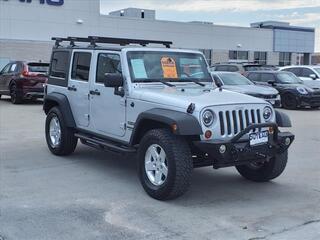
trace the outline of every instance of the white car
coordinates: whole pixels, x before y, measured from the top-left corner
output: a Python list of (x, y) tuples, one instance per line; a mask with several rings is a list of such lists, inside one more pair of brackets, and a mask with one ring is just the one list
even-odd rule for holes
[(320, 66), (312, 65), (294, 65), (292, 66), (288, 66), (282, 67), (278, 70), (283, 71), (288, 71), (293, 73), (302, 80), (303, 80), (304, 84), (312, 88), (319, 89), (320, 89)]
[[(234, 166), (243, 177), (256, 182), (264, 182), (278, 177), (285, 169), (288, 157), (288, 149), (294, 139), (294, 135), (289, 132), (279, 132), (278, 127), (291, 127), (289, 116), (274, 109), (271, 104), (261, 99), (213, 87), (213, 82), (204, 55), (198, 51), (170, 49), (170, 42), (129, 39), (121, 39), (94, 37), (86, 38), (54, 38), (56, 43), (52, 53), (49, 75), (43, 109), (46, 114), (45, 133), (48, 148), (54, 155), (68, 155), (74, 151), (79, 138), (81, 143), (98, 149), (131, 154), (127, 156), (135, 160), (131, 153), (137, 153), (139, 175), (142, 186), (151, 197), (162, 200), (175, 198), (183, 194), (189, 187), (193, 168), (208, 166), (215, 168)], [(152, 48), (144, 47), (149, 43), (166, 45), (166, 48)], [(70, 45), (62, 46), (63, 42), (70, 42)], [(111, 43), (121, 46), (102, 45)], [(79, 47), (78, 42), (87, 42)], [(133, 47), (132, 43), (142, 45)]]

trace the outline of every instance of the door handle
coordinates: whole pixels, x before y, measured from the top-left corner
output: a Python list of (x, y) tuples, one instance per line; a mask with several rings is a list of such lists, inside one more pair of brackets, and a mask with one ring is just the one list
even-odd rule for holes
[(77, 91), (77, 88), (74, 86), (68, 86), (67, 90), (68, 89), (70, 91)]
[(97, 90), (90, 90), (90, 92), (88, 92), (92, 95), (95, 95), (100, 96), (100, 92), (96, 89)]

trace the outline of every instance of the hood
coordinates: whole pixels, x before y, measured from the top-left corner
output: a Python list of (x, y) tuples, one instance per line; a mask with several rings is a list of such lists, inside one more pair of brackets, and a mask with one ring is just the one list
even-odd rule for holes
[(246, 95), (238, 93), (225, 90), (220, 91), (218, 88), (214, 89), (209, 89), (193, 87), (194, 88), (166, 87), (161, 88), (137, 88), (133, 90), (133, 97), (144, 101), (158, 103), (171, 106), (185, 109), (192, 103), (196, 104), (196, 109), (200, 110), (205, 107), (210, 106), (216, 105), (243, 104), (265, 104), (266, 102), (262, 100)]
[(280, 90), (291, 89), (296, 89), (298, 87), (306, 88), (308, 90), (312, 91), (312, 89), (306, 85), (304, 84), (278, 84), (277, 82), (277, 85), (275, 87)]
[(266, 86), (250, 85), (224, 85), (223, 88), (228, 90), (246, 94), (255, 94), (270, 95), (274, 95), (278, 94), (278, 91), (275, 89), (271, 87)]

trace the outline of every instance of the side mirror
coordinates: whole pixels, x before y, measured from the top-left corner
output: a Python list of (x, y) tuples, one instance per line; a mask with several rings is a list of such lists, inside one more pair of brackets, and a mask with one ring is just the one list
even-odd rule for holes
[(274, 80), (269, 80), (267, 83), (273, 86), (276, 86), (276, 81)]
[(118, 88), (123, 86), (123, 78), (121, 74), (113, 73), (106, 73), (105, 76), (104, 85), (105, 87)]
[(316, 74), (310, 74), (309, 77), (314, 80), (318, 79), (317, 78)]

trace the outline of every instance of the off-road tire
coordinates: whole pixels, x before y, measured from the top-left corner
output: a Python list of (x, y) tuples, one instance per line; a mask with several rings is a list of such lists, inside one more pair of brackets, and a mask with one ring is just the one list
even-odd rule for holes
[(298, 105), (298, 102), (296, 98), (293, 94), (289, 93), (284, 94), (281, 98), (281, 101), (283, 108), (291, 110), (293, 110), (297, 109)]
[[(175, 135), (168, 129), (154, 129), (146, 133), (139, 144), (138, 157), (138, 170), (141, 183), (145, 191), (153, 198), (160, 200), (167, 200), (176, 198), (184, 194), (190, 186), (193, 168), (192, 158), (189, 146), (183, 137)], [(152, 184), (148, 178), (145, 168), (145, 155), (148, 148), (151, 144), (156, 144), (165, 150), (168, 167), (168, 174), (164, 183), (158, 187)]]
[(266, 182), (276, 178), (281, 175), (281, 174), (284, 170), (286, 166), (288, 157), (288, 151), (286, 150), (285, 152), (278, 154), (273, 158), (272, 158), (268, 161), (263, 163), (262, 166), (256, 169), (253, 168), (248, 165), (244, 165), (236, 166), (237, 171), (245, 178), (252, 181), (259, 182)]
[(14, 104), (21, 104), (23, 101), (23, 97), (18, 93), (16, 84), (14, 83), (12, 84), (11, 84), (10, 88), (10, 92), (11, 102)]
[[(45, 127), (46, 141), (49, 149), (53, 154), (61, 156), (65, 155), (69, 155), (74, 152), (75, 148), (76, 148), (78, 139), (74, 136), (74, 131), (66, 126), (63, 116), (59, 108), (57, 107), (53, 107), (48, 113), (46, 118)], [(49, 125), (51, 120), (55, 115), (58, 119), (60, 124), (61, 130), (61, 139), (60, 144), (56, 147), (52, 147), (49, 132)]]

